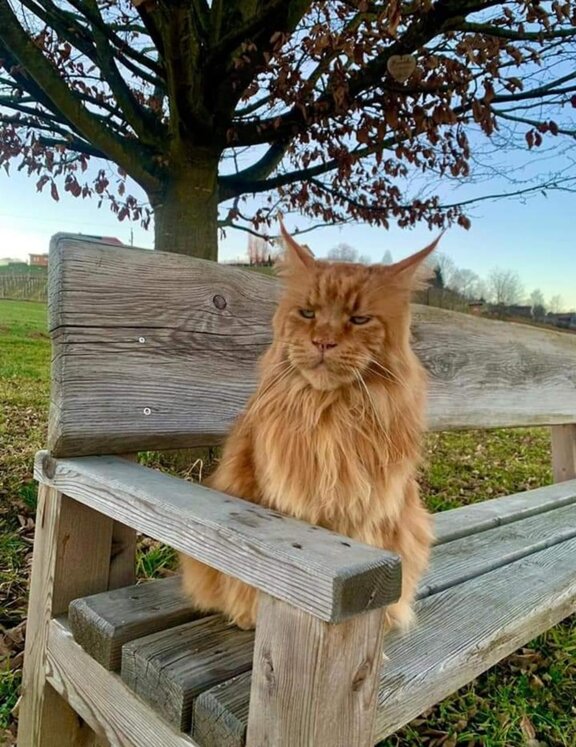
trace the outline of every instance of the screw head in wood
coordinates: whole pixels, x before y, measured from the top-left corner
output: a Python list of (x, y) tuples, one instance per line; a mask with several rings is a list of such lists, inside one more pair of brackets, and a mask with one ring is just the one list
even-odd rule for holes
[(138, 338), (139, 343), (144, 343), (146, 342), (146, 338), (142, 336)]
[(151, 413), (151, 409), (149, 407), (145, 407), (143, 410), (144, 415), (150, 415)]

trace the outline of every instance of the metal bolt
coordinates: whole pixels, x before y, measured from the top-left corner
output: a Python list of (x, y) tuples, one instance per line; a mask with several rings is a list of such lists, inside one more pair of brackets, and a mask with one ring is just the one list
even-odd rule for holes
[(150, 415), (151, 413), (151, 409), (149, 407), (145, 407), (143, 410), (144, 415)]
[(141, 337), (138, 338), (139, 343), (144, 343), (146, 342), (146, 338), (141, 336)]

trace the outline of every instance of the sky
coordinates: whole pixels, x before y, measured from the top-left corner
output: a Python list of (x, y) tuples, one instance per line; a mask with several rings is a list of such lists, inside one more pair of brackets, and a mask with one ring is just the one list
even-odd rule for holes
[[(478, 203), (471, 210), (472, 228), (467, 231), (458, 227), (450, 228), (442, 239), (440, 250), (450, 256), (458, 267), (471, 269), (484, 278), (495, 267), (515, 270), (519, 273), (527, 293), (538, 287), (547, 299), (558, 294), (563, 298), (563, 310), (576, 309), (576, 194), (549, 191), (547, 198), (540, 193), (526, 200), (502, 200)], [(27, 258), (28, 253), (42, 253), (47, 251), (51, 235), (63, 231), (115, 236), (126, 243), (152, 248), (154, 231), (141, 229), (138, 223), (119, 222), (106, 206), (98, 210), (97, 200), (76, 199), (62, 192), (60, 202), (54, 202), (48, 192), (36, 193), (36, 178), (14, 171), (9, 176), (0, 171), (0, 257)], [(323, 256), (338, 243), (347, 242), (376, 263), (389, 249), (395, 261), (423, 247), (437, 236), (423, 224), (409, 230), (393, 227), (389, 230), (356, 224), (340, 227), (318, 228), (301, 239), (310, 246), (317, 256)], [(248, 237), (246, 233), (229, 229), (220, 246), (220, 259), (229, 260), (245, 255)], [(286, 219), (288, 229), (313, 225), (290, 214)], [(493, 184), (483, 185), (480, 191), (503, 191), (496, 178)]]

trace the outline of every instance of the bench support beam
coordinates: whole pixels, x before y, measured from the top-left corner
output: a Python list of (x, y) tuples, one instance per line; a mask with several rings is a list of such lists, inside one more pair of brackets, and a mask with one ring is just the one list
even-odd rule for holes
[(46, 678), (48, 625), (52, 617), (66, 613), (69, 602), (74, 598), (106, 589), (108, 584), (113, 521), (51, 488), (41, 484), (38, 504), (23, 676), (23, 695), (20, 710), (18, 747), (84, 747), (95, 745), (93, 734), (66, 702), (48, 683)]
[(555, 482), (562, 482), (576, 478), (576, 424), (569, 424), (563, 425), (552, 426), (551, 431), (552, 457), (553, 478)]
[(381, 666), (383, 661), (382, 648), (385, 609), (374, 610), (339, 624), (326, 623), (267, 595), (262, 594), (258, 614), (247, 740), (247, 747), (307, 745), (318, 747), (372, 747), (374, 722)]

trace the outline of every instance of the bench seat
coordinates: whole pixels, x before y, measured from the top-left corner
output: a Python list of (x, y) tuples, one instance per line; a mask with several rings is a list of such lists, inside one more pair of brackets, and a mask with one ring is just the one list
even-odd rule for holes
[[(418, 626), (403, 637), (392, 632), (385, 641), (386, 662), (382, 672), (375, 737), (384, 738), (511, 652), (576, 609), (576, 480), (573, 480), (436, 514), (436, 539), (430, 569), (420, 585), (417, 604)], [(214, 618), (194, 621), (195, 614), (180, 594), (176, 580), (172, 578), (72, 601), (69, 618), (72, 630), (84, 647), (107, 667), (117, 669), (124, 648), (123, 677), (168, 721), (190, 732), (201, 747), (241, 747), (245, 740), (251, 680), (250, 670), (252, 638), (244, 632), (235, 633), (221, 624), (224, 646), (235, 636), (237, 676), (227, 680), (225, 667), (218, 666), (223, 646), (209, 637), (202, 649), (202, 625), (213, 630)], [(194, 656), (204, 664), (202, 673), (194, 664)], [(186, 651), (187, 641), (194, 641), (194, 653)]]

